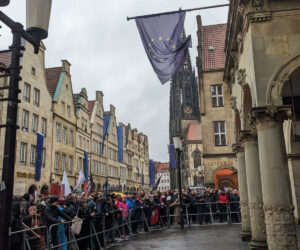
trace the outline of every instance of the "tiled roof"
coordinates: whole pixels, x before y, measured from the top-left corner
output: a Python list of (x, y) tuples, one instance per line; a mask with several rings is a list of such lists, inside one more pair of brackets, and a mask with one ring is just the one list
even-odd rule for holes
[(204, 49), (203, 56), (203, 71), (210, 70), (223, 69), (225, 65), (225, 53), (224, 51), (226, 34), (227, 24), (219, 24), (217, 25), (203, 26), (203, 51)]
[(9, 67), (11, 62), (11, 52), (8, 52), (4, 53), (0, 53), (0, 63), (2, 63), (7, 67)]
[(202, 130), (201, 123), (197, 121), (193, 121), (189, 123), (188, 131), (187, 132), (187, 136), (186, 136), (188, 141), (201, 141), (202, 139)]
[(155, 172), (157, 173), (161, 173), (168, 172), (170, 167), (169, 164), (169, 163), (154, 162), (155, 164)]
[(93, 112), (95, 101), (95, 100), (91, 101), (88, 101), (89, 116), (90, 119), (91, 117)]
[(48, 90), (52, 97), (54, 97), (59, 80), (62, 69), (62, 67), (56, 67), (52, 68), (46, 68), (45, 71), (46, 79)]

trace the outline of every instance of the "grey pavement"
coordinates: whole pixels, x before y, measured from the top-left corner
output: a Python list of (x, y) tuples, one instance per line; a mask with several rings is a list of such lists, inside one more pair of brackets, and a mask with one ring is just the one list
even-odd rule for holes
[(244, 250), (248, 249), (246, 242), (242, 242), (239, 235), (241, 231), (241, 225), (228, 225), (215, 225), (191, 227), (182, 231), (178, 228), (173, 228), (163, 231), (156, 231), (149, 234), (144, 234), (136, 236), (135, 238), (125, 242), (124, 245), (113, 248), (115, 250), (145, 250), (152, 249), (175, 250), (186, 250), (184, 249), (197, 250)]

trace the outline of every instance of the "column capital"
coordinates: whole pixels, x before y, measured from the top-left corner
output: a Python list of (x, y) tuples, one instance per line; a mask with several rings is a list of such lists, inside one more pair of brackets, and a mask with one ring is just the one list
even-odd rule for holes
[(236, 143), (232, 145), (232, 149), (235, 154), (239, 153), (240, 152), (244, 152), (244, 149), (240, 143)]
[(288, 105), (283, 105), (285, 106), (272, 106), (256, 107), (251, 109), (250, 114), (251, 124), (256, 124), (265, 121), (278, 121), (283, 122), (283, 121), (288, 119), (288, 118), (292, 117), (293, 112), (292, 111), (292, 106)]
[(247, 130), (243, 130), (239, 132), (239, 139), (241, 142), (250, 141), (250, 140), (253, 141), (257, 141), (257, 135), (255, 131)]

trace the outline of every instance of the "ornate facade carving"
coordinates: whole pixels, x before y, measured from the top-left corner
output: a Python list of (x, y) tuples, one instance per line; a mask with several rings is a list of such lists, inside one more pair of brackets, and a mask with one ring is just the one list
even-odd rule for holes
[(252, 131), (248, 130), (242, 130), (244, 131), (240, 131), (239, 136), (240, 141), (243, 142), (246, 140), (252, 140), (257, 141), (257, 134)]
[(258, 203), (251, 202), (253, 203), (249, 203), (250, 216), (252, 235), (252, 240), (259, 241), (266, 241), (266, 237), (265, 220), (264, 214), (263, 203)]
[(243, 88), (245, 87), (247, 83), (246, 82), (246, 70), (244, 69), (239, 69), (237, 72), (237, 81), (240, 86), (241, 84), (242, 89)]
[(237, 97), (233, 96), (231, 97), (230, 98), (230, 105), (231, 109), (232, 109), (236, 112), (238, 112), (236, 98)]
[(258, 123), (265, 120), (284, 121), (291, 117), (292, 117), (292, 110), (291, 106), (286, 105), (284, 106), (270, 106), (253, 108), (250, 112), (250, 117), (252, 125), (253, 124)]
[(297, 240), (296, 231), (294, 223), (294, 206), (282, 206), (264, 205), (265, 218), (265, 222), (267, 230), (267, 238), (268, 246), (269, 250), (296, 249), (297, 244)]
[(260, 10), (264, 8), (265, 2), (265, 0), (252, 0), (252, 7), (256, 9), (256, 10)]
[(232, 149), (235, 154), (242, 152), (244, 152), (244, 148), (242, 147), (240, 143), (236, 143), (232, 145)]

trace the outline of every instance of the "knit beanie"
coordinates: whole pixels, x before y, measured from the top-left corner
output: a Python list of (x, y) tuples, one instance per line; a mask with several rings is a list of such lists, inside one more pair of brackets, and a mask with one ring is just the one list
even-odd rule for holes
[(58, 202), (59, 200), (57, 196), (51, 196), (50, 199), (49, 203), (52, 204), (55, 202)]

